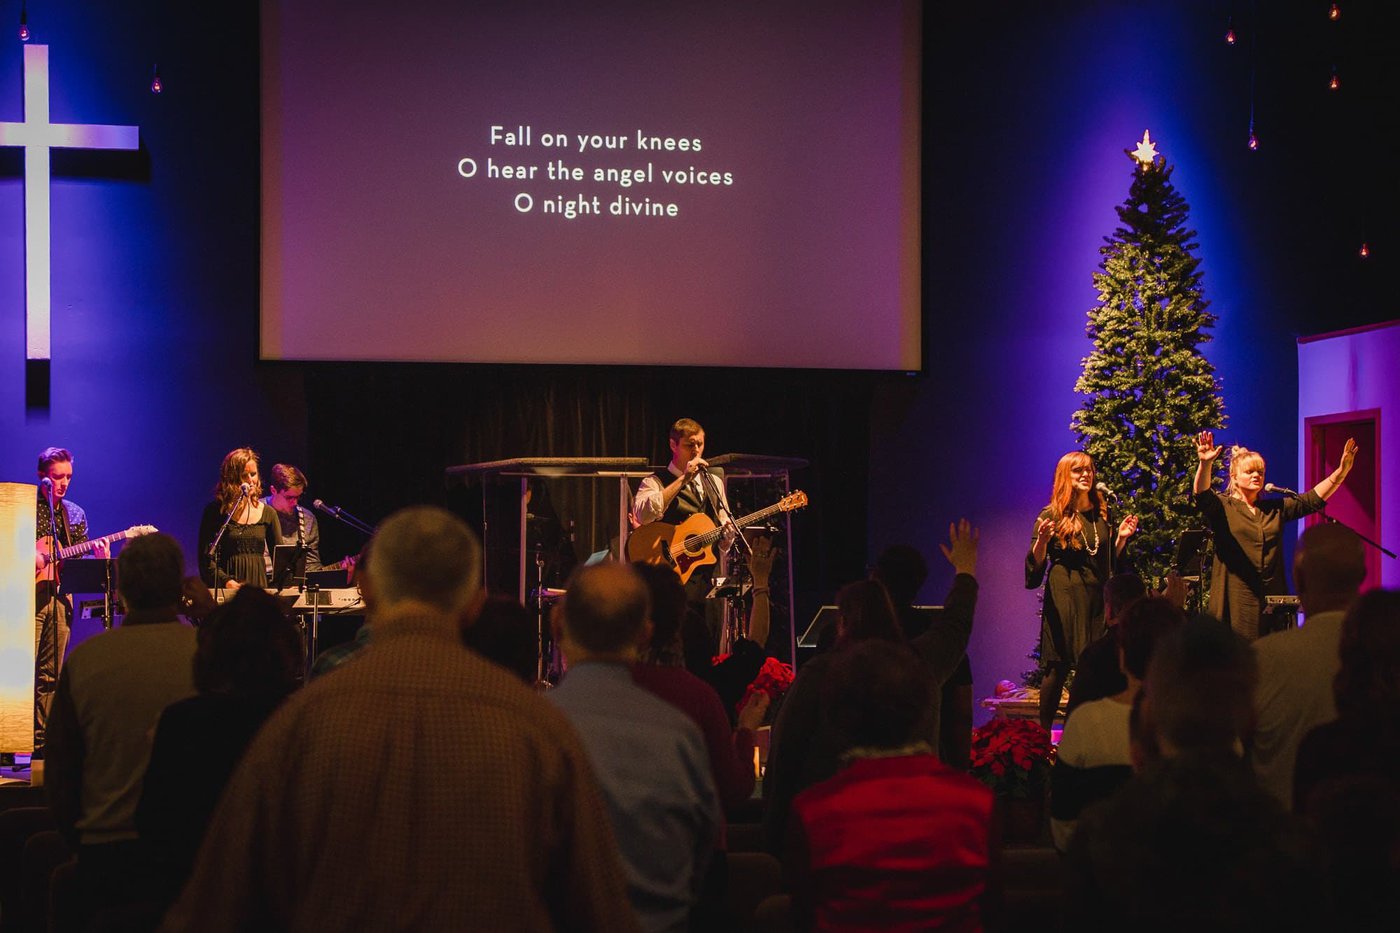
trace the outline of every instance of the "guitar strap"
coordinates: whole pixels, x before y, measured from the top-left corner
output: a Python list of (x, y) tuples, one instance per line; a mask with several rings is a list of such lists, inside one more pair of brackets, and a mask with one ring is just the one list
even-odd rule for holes
[(59, 527), (54, 530), (55, 538), (58, 542), (61, 549), (72, 545), (71, 535), (66, 504), (63, 500), (59, 500), (55, 510)]

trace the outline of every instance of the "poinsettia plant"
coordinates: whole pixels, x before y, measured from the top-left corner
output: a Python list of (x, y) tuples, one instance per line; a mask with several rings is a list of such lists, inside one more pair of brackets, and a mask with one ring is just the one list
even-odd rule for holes
[(770, 656), (765, 661), (756, 678), (749, 685), (736, 706), (736, 711), (742, 710), (756, 692), (765, 692), (775, 706), (794, 681), (795, 675), (791, 666)]
[(1043, 793), (1050, 772), (1054, 751), (1050, 735), (1038, 722), (1029, 719), (997, 717), (972, 731), (971, 774), (989, 786), (998, 796), (1010, 798), (1029, 798)]
[[(769, 655), (765, 660), (757, 676), (748, 686), (735, 707), (736, 713), (741, 711), (755, 693), (762, 692), (767, 694), (774, 709), (781, 698), (791, 686), (796, 676), (792, 666)], [(712, 665), (719, 665), (730, 657), (729, 652), (712, 657)]]

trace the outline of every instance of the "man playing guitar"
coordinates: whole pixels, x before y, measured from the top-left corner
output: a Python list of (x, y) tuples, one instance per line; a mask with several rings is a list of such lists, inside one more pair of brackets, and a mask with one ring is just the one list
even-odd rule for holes
[[(70, 636), (71, 605), (60, 591), (56, 571), (56, 556), (60, 549), (88, 541), (88, 522), (85, 510), (65, 497), (73, 476), (73, 454), (65, 449), (51, 446), (40, 453), (38, 461), (39, 493), (36, 505), (36, 549), (35, 686), (34, 757), (42, 758), (48, 714)], [(92, 553), (99, 558), (109, 558), (109, 544), (103, 540), (94, 543)]]
[[(669, 434), (669, 446), (673, 456), (667, 468), (643, 479), (634, 497), (632, 517), (637, 527), (659, 521), (678, 526), (689, 516), (702, 512), (721, 527), (730, 516), (722, 471), (710, 468), (704, 458), (705, 434), (701, 424), (689, 418), (681, 418), (672, 425)], [(704, 597), (711, 587), (712, 567), (699, 567), (686, 582), (687, 602), (698, 607), (704, 604)], [(718, 605), (711, 601), (703, 610), (713, 635), (717, 636), (720, 623)], [(718, 543), (720, 561), (733, 543), (733, 531), (727, 530)]]

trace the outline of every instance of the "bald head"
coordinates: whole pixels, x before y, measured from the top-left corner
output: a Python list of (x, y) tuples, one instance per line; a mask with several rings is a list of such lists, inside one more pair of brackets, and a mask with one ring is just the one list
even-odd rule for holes
[(571, 576), (562, 605), (562, 620), (567, 640), (592, 655), (621, 655), (637, 651), (651, 609), (648, 590), (640, 575), (630, 565), (619, 563), (602, 563), (581, 568)]
[(1309, 527), (1300, 538), (1294, 561), (1294, 579), (1305, 614), (1345, 610), (1356, 600), (1366, 572), (1363, 544), (1356, 534), (1344, 526), (1328, 522)]
[(481, 548), (476, 536), (463, 521), (439, 507), (414, 506), (399, 511), (389, 517), (377, 529), (368, 557), (369, 575), (373, 582), (374, 602), (377, 607), (387, 609), (404, 602), (422, 603), (450, 614), (461, 613), (474, 603), (480, 590), (481, 572)]

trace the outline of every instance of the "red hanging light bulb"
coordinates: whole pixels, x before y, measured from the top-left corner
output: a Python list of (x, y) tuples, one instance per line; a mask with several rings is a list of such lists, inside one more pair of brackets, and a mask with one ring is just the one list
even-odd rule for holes
[(1259, 147), (1259, 140), (1253, 129), (1251, 129), (1248, 137), (1247, 144), (1248, 149), (1252, 151), (1257, 151)]
[(1334, 2), (1329, 6), (1328, 15), (1329, 20), (1334, 21), (1339, 20), (1341, 13), (1338, 3)]
[(1227, 22), (1227, 29), (1224, 36), (1224, 40), (1227, 45), (1234, 46), (1237, 41), (1237, 35), (1233, 27), (1233, 18), (1231, 17)]
[(1360, 258), (1365, 259), (1369, 258), (1370, 254), (1369, 246), (1365, 241), (1360, 245), (1359, 254)]
[(150, 85), (150, 89), (153, 94), (160, 94), (163, 90), (163, 84), (158, 72), (158, 65), (153, 65), (153, 77)]
[(1328, 84), (1329, 89), (1335, 91), (1339, 89), (1340, 83), (1336, 68), (1334, 65)]
[(31, 33), (27, 23), (27, 0), (22, 5), (18, 31), (18, 37), (21, 42), (27, 42), (31, 37)]

